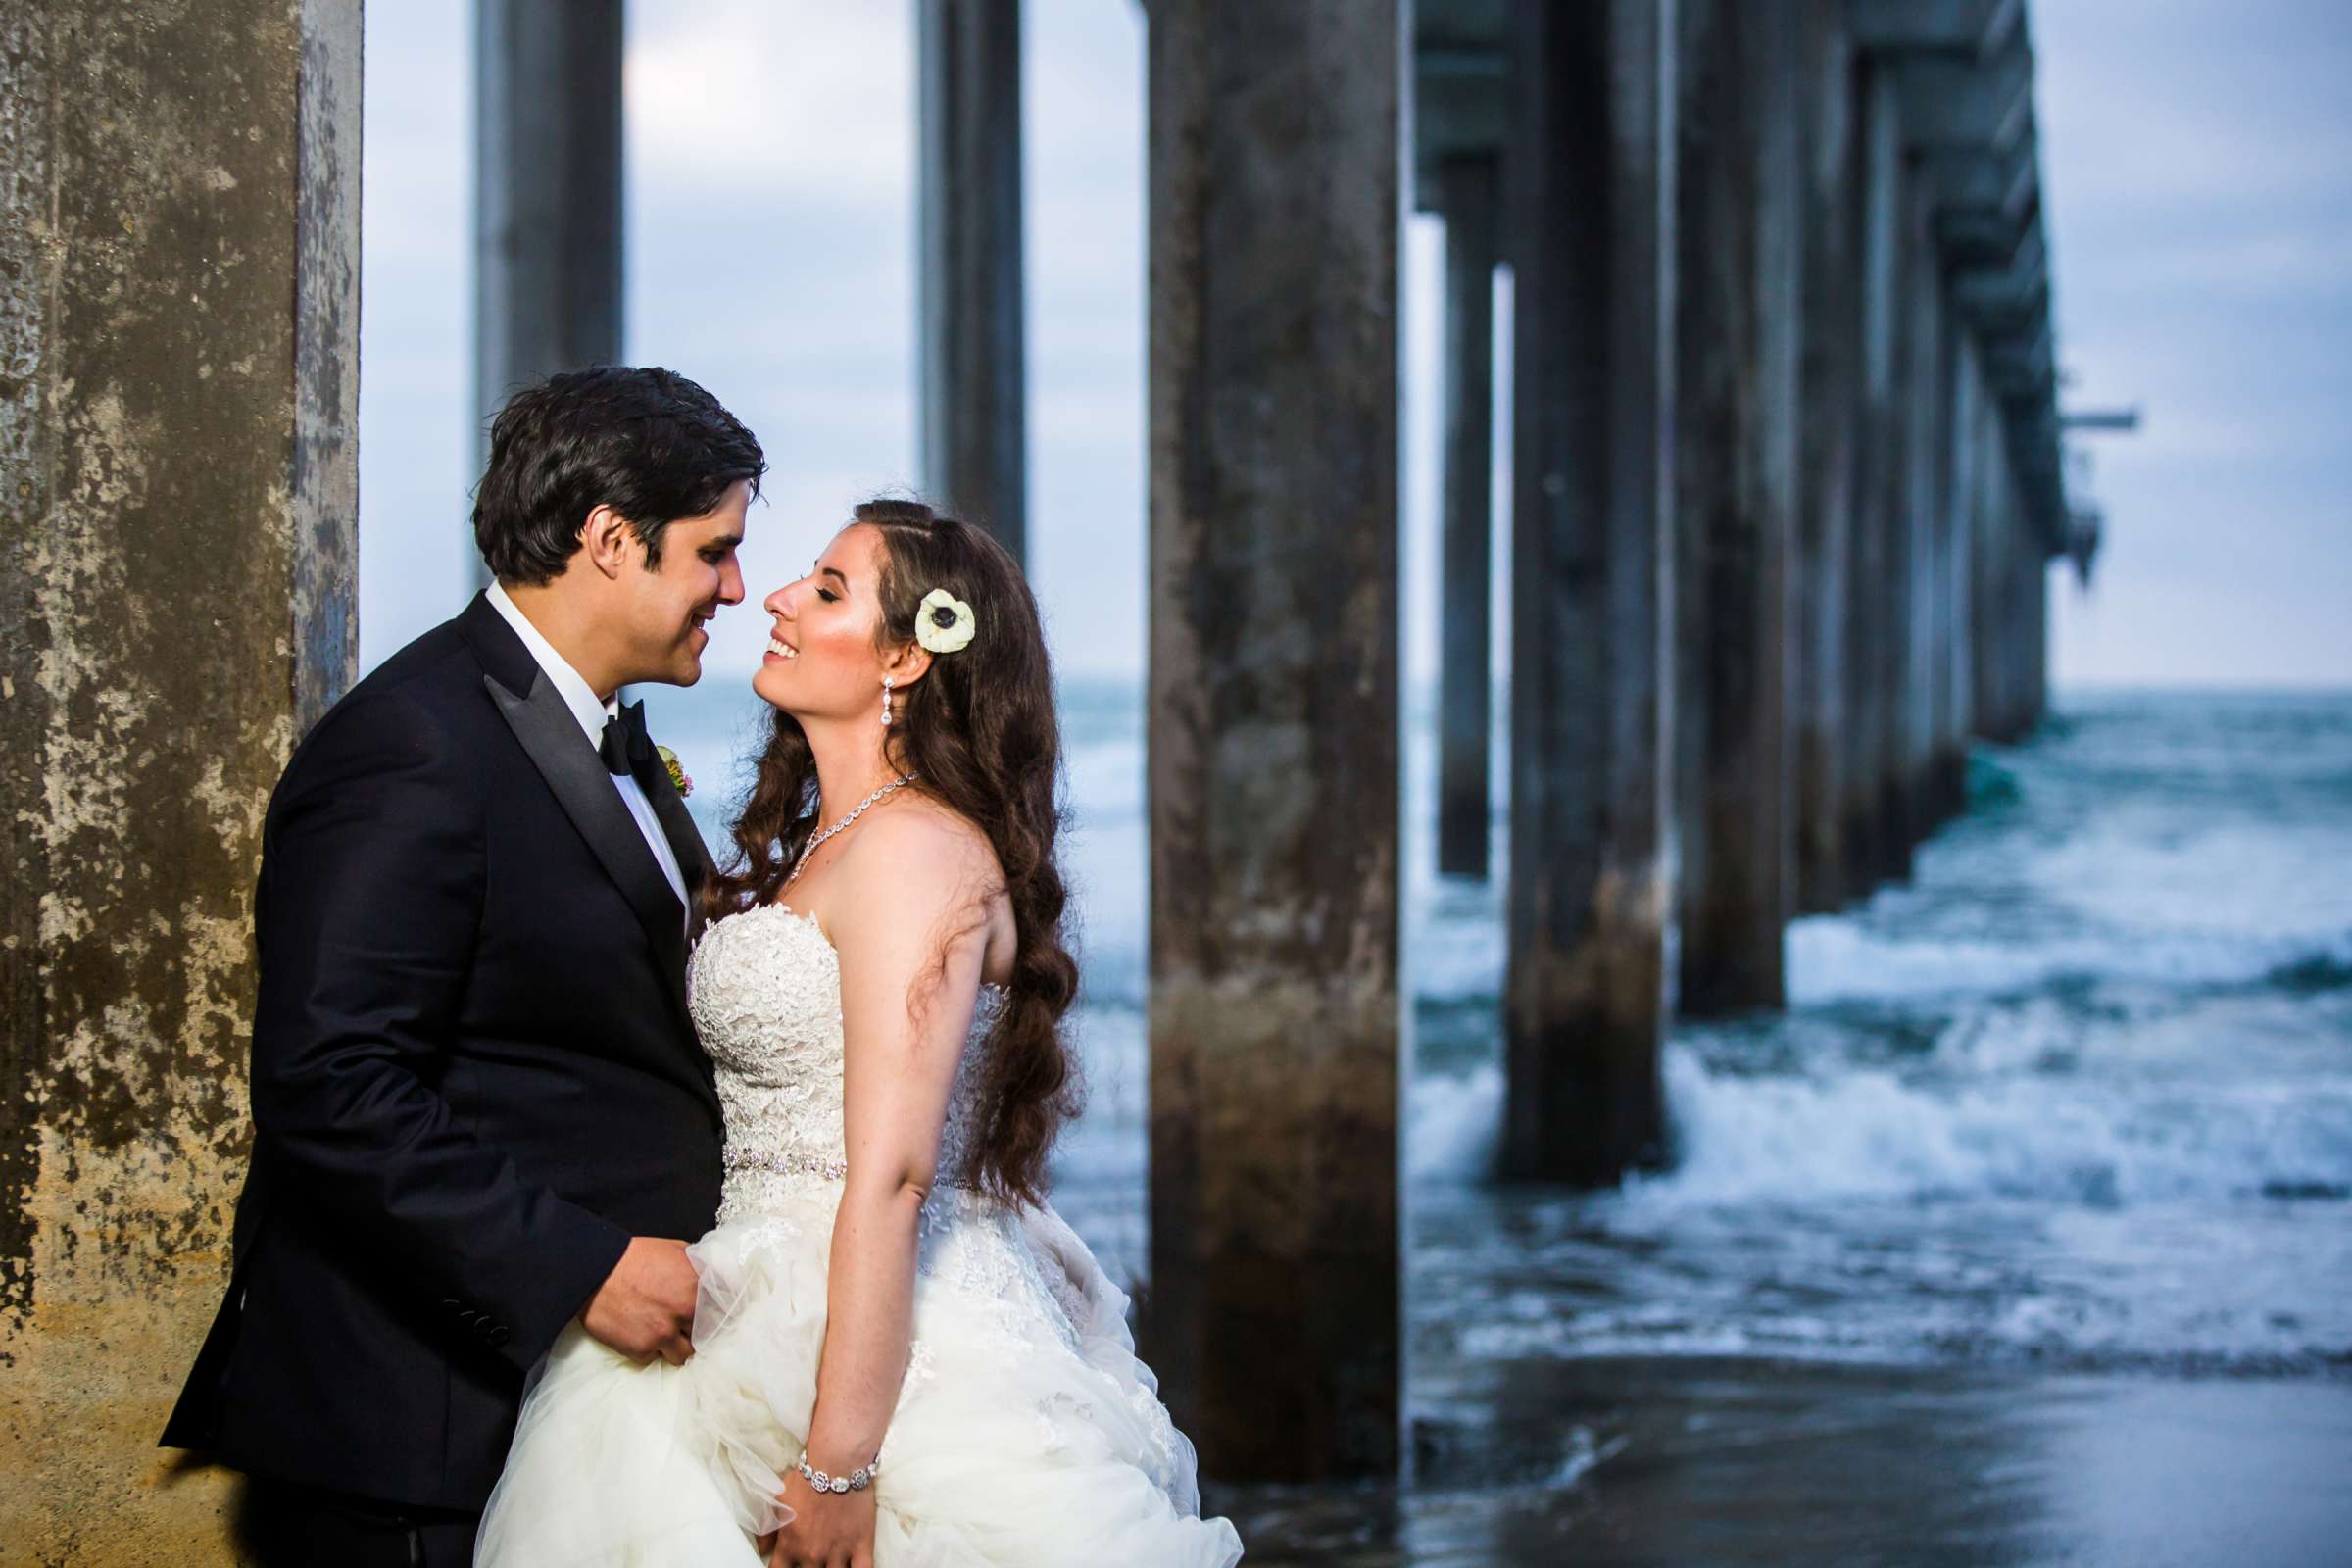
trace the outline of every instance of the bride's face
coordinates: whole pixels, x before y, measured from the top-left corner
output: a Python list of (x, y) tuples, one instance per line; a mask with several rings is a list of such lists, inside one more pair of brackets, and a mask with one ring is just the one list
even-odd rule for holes
[(879, 588), (884, 549), (877, 528), (855, 522), (836, 535), (806, 576), (772, 591), (761, 603), (773, 620), (770, 643), (753, 681), (754, 690), (767, 703), (801, 717), (852, 717), (870, 710), (878, 722), (884, 666), (874, 645), (880, 616)]

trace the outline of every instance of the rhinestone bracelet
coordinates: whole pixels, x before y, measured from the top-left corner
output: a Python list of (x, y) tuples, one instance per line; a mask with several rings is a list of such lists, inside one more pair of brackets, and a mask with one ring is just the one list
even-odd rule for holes
[(829, 1476), (821, 1470), (812, 1468), (805, 1451), (798, 1464), (799, 1471), (818, 1493), (845, 1494), (852, 1491), (864, 1490), (871, 1484), (878, 1471), (878, 1457), (846, 1476)]

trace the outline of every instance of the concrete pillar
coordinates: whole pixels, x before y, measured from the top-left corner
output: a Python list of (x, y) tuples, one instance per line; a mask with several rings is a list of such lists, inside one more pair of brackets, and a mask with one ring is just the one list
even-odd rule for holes
[(1973, 337), (1955, 323), (1948, 362), (1947, 416), (1949, 447), (1943, 514), (1946, 531), (1942, 548), (1942, 691), (1937, 733), (1939, 796), (1946, 815), (1964, 811), (1967, 805), (1967, 756), (1973, 709), (1973, 615), (1976, 494), (1981, 481), (1983, 381)]
[(2051, 557), (2046, 544), (2036, 537), (2025, 560), (2020, 594), (2025, 621), (2025, 680), (2019, 733), (2021, 738), (2039, 726), (2048, 710), (2047, 662), (2049, 568)]
[(1844, 842), (1850, 867), (1848, 888), (1858, 894), (1907, 867), (1907, 841), (1901, 837), (1897, 793), (1900, 701), (1906, 664), (1899, 644), (1902, 624), (1896, 587), (1904, 582), (1903, 526), (1902, 312), (1904, 208), (1901, 134), (1893, 76), (1879, 61), (1865, 59), (1859, 75), (1859, 155), (1861, 179), (1858, 263), (1862, 323), (1858, 385), (1857, 507), (1851, 540), (1847, 656), (1849, 713)]
[(1898, 590), (1903, 689), (1899, 708), (1896, 804), (1908, 871), (1909, 852), (1938, 824), (1935, 805), (1935, 741), (1939, 676), (1937, 653), (1940, 602), (1938, 553), (1948, 449), (1944, 420), (1946, 341), (1943, 274), (1934, 226), (1935, 183), (1915, 159), (1907, 159), (1904, 186), (1902, 417), (1904, 421), (1902, 492), (1900, 511), (1903, 573)]
[[(1762, 109), (1752, 146), (1761, 210), (1753, 284), (1759, 320), (1753, 477), (1760, 539), (1756, 637), (1763, 673), (1740, 764), (1776, 797), (1771, 813), (1752, 815), (1744, 849), (1748, 929), (1770, 936), (1750, 936), (1749, 947), (1766, 967), (1746, 996), (1751, 1004), (1781, 1005), (1785, 1000), (1783, 930), (1797, 908), (1795, 772), (1795, 719), (1801, 706), (1800, 602), (1797, 581), (1803, 497), (1803, 373), (1805, 185), (1803, 122), (1806, 69), (1802, 30), (1809, 0), (1761, 0), (1752, 13), (1742, 7)], [(1729, 824), (1732, 802), (1719, 794), (1717, 821)]]
[(1438, 172), (1438, 202), (1446, 226), (1446, 431), (1441, 589), (1443, 600), (1439, 731), (1438, 864), (1440, 872), (1485, 878), (1490, 864), (1491, 620), (1493, 412), (1493, 283), (1498, 245), (1498, 160), (1466, 156), (1446, 161)]
[[(1969, 704), (1965, 718), (1967, 736), (1973, 740), (1986, 736), (1995, 688), (1991, 660), (1995, 634), (1988, 617), (1993, 601), (1992, 559), (1995, 520), (1988, 500), (1999, 471), (1998, 426), (1993, 421), (1997, 406), (1982, 386), (1975, 402), (1975, 458), (1969, 477), (1968, 502), (1970, 516), (1969, 555)], [(1973, 364), (1978, 361), (1972, 345), (1968, 355)]]
[(1152, 1283), (1144, 1339), (1172, 1409), (1198, 1446), (1204, 1473), (1229, 1481), (1302, 1481), (1394, 1473), (1399, 1456), (1398, 1069), (1399, 1065), (1396, 314), (1399, 116), (1397, 16), (1383, 6), (1266, 6), (1258, 0), (1155, 0), (1148, 17), (1151, 541), (1150, 721)]
[(2001, 496), (2002, 535), (1994, 565), (1997, 580), (1996, 618), (1997, 624), (1998, 699), (1994, 711), (1992, 738), (2003, 745), (2022, 738), (2024, 705), (2024, 590), (2026, 578), (2023, 511), (2013, 472)]
[(2002, 684), (1998, 736), (2005, 744), (2021, 739), (2026, 725), (2025, 590), (2030, 570), (2029, 520), (2014, 457), (2000, 502), (2005, 515), (2004, 540), (1998, 566), (2001, 577), (2000, 595)]
[(619, 362), (623, 355), (622, 0), (475, 0), (475, 441), (471, 474), (486, 462), (489, 421), (512, 393), (560, 370)]
[(1979, 487), (1979, 571), (1973, 612), (1976, 644), (1973, 680), (1976, 735), (1997, 744), (2011, 744), (2023, 738), (2036, 719), (2045, 597), (2046, 545), (2029, 519), (2006, 412), (1998, 398), (1987, 396), (1984, 413), (1986, 437), (1981, 449), (1984, 477)]
[(2033, 541), (2033, 521), (2022, 510), (2018, 517), (2018, 536), (2009, 566), (2009, 622), (2012, 627), (2009, 656), (2013, 669), (2009, 675), (2009, 739), (2022, 742), (2034, 725), (2034, 626), (2041, 611), (2041, 561)]
[(56, 0), (0, 11), (0, 766), (9, 802), (0, 987), (8, 1037), (0, 1067), (0, 1555), (11, 1561), (227, 1563), (228, 1478), (154, 1446), (227, 1277), (229, 1212), (249, 1145), (243, 1073), (251, 1005), (250, 901), (266, 799), (296, 739), (355, 675), (361, 8), (357, 0), (225, 0), (208, 7)]
[(1681, 0), (1678, 9), (1675, 508), (1678, 550), (1676, 684), (1681, 1011), (1699, 1016), (1782, 1004), (1785, 989), (1783, 929), (1793, 907), (1791, 590), (1801, 313), (1796, 6), (1791, 0)]
[(1806, 0), (1803, 20), (1804, 209), (1801, 410), (1803, 470), (1799, 533), (1799, 692), (1796, 706), (1795, 816), (1797, 906), (1809, 913), (1837, 908), (1855, 889), (1844, 847), (1845, 780), (1847, 770), (1849, 573), (1857, 469), (1857, 372), (1861, 328), (1857, 227), (1859, 183), (1855, 67), (1844, 0)]
[(1026, 560), (1026, 416), (1020, 0), (918, 0), (921, 428), (925, 490), (965, 518), (988, 528), (1019, 560)]
[(1671, 438), (1673, 397), (1674, 7), (1633, 0), (1565, 7), (1524, 0), (1513, 11), (1507, 249), (1514, 267), (1514, 554), (1510, 874), (1504, 1011), (1507, 1084), (1501, 1163), (1509, 1176), (1599, 1184), (1663, 1157), (1666, 1139), (1658, 1057), (1665, 1010), (1670, 847), (1673, 585)]
[(2013, 636), (2008, 616), (2015, 596), (2008, 564), (2015, 525), (2014, 497), (2000, 404), (1987, 388), (1978, 407), (1978, 461), (1972, 486), (1971, 709), (1970, 729), (1972, 736), (1997, 742), (2005, 737), (2008, 696), (2008, 656)]

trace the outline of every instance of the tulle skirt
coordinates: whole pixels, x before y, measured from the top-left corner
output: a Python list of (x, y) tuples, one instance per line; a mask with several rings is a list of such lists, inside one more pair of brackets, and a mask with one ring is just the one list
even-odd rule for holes
[[(943, 1192), (924, 1216), (909, 1365), (873, 1482), (877, 1513), (875, 1568), (946, 1568), (950, 1565), (1231, 1568), (1243, 1547), (1229, 1521), (1199, 1518), (1194, 1451), (1169, 1421), (1125, 1324), (1126, 1301), (1082, 1242), (1050, 1208), (1016, 1210)], [(797, 1463), (813, 1406), (826, 1319), (828, 1248), (839, 1187), (813, 1184), (806, 1195), (723, 1223), (689, 1250), (703, 1281), (691, 1361), (638, 1366), (570, 1326), (527, 1391), (512, 1449), (476, 1540), (479, 1568), (760, 1567), (754, 1539), (777, 1526), (780, 1477)]]

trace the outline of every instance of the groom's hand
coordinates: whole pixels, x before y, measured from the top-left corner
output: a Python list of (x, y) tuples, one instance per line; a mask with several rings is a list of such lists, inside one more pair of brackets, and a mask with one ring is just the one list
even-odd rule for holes
[(671, 1365), (681, 1365), (694, 1354), (691, 1340), (699, 1279), (686, 1254), (686, 1244), (678, 1240), (640, 1237), (632, 1239), (618, 1263), (589, 1302), (582, 1315), (587, 1332), (602, 1343), (643, 1364), (657, 1354)]

